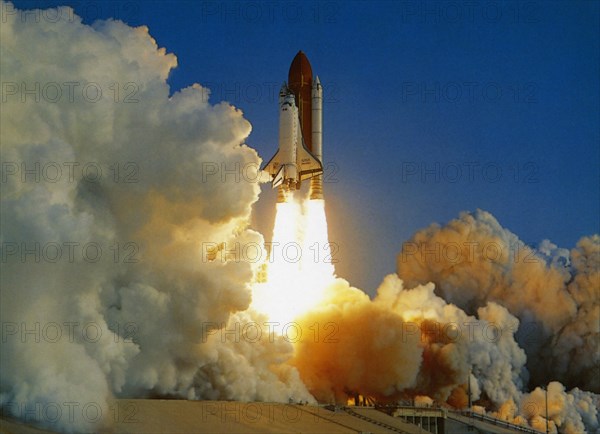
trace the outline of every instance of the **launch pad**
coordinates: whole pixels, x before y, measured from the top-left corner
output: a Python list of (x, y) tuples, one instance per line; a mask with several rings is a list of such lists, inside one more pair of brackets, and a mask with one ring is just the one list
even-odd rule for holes
[[(383, 411), (374, 407), (350, 406), (321, 406), (313, 405), (252, 402), (167, 400), (159, 399), (124, 399), (113, 402), (109, 422), (114, 418), (112, 426), (93, 432), (114, 434), (179, 433), (204, 432), (213, 434), (224, 433), (246, 434), (285, 433), (303, 432), (308, 434), (385, 433), (426, 434), (502, 434), (521, 433), (538, 434), (533, 429), (510, 424), (504, 421), (440, 408), (420, 407), (404, 407)], [(10, 419), (0, 418), (0, 434), (38, 434), (59, 432), (50, 428), (42, 429)]]

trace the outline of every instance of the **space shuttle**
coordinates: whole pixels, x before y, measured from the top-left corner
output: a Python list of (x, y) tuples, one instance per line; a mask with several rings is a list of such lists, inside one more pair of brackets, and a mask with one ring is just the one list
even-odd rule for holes
[(273, 188), (278, 188), (278, 202), (285, 202), (287, 193), (294, 190), (300, 189), (303, 181), (311, 179), (310, 188), (310, 199), (323, 199), (322, 186), (323, 165), (322, 160), (322, 99), (323, 91), (318, 76), (313, 80), (311, 66), (305, 54), (300, 50), (292, 62), (288, 76), (288, 83), (284, 82), (279, 93), (279, 149), (267, 164), (262, 168), (270, 177)]

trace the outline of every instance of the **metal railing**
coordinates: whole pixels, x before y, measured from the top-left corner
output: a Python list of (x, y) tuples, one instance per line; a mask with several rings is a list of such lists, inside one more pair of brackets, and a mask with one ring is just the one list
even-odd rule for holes
[(354, 411), (349, 407), (344, 407), (344, 409), (348, 414), (366, 421), (370, 423), (375, 424), (389, 430), (402, 434), (411, 434), (401, 429), (390, 425), (385, 423), (369, 417), (358, 413)]
[(498, 426), (523, 432), (533, 434), (539, 434), (544, 432), (528, 427), (511, 423), (505, 420), (499, 419), (486, 415), (469, 410), (458, 411), (454, 410), (450, 410), (449, 413), (458, 415), (470, 418), (475, 420), (479, 420)]

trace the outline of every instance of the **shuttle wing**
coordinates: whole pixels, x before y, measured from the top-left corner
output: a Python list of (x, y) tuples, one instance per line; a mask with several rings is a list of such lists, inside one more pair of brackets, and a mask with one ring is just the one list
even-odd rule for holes
[(280, 160), (279, 156), (280, 152), (279, 148), (276, 153), (263, 168), (262, 170), (263, 170), (269, 173), (269, 175), (274, 176), (277, 174), (280, 169), (281, 164), (279, 160)]

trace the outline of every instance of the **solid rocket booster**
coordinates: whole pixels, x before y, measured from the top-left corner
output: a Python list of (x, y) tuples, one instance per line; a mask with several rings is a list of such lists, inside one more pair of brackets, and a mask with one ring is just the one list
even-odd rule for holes
[[(323, 162), (322, 155), (322, 88), (318, 75), (313, 82), (312, 93), (312, 148), (314, 156), (322, 163)], [(323, 179), (323, 174), (322, 173), (311, 178), (310, 191), (310, 199), (323, 199), (323, 187), (322, 183)]]
[(299, 51), (292, 62), (288, 76), (288, 84), (284, 83), (281, 89), (279, 97), (280, 114), (279, 137), (279, 150), (263, 169), (272, 177), (273, 188), (279, 187), (278, 196), (278, 202), (285, 201), (285, 192), (293, 188), (299, 189), (302, 180), (311, 178), (310, 191), (310, 199), (323, 199), (322, 184), (322, 97), (323, 93), (321, 83), (317, 76), (313, 81), (311, 65), (303, 52)]

